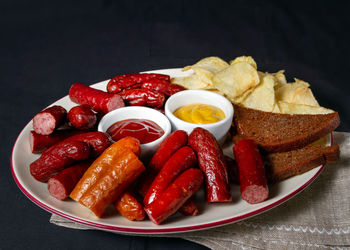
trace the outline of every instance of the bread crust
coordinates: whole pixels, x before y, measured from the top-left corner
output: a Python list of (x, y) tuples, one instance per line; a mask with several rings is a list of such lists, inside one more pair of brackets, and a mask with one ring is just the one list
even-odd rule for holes
[(334, 130), (339, 126), (340, 122), (339, 114), (336, 112), (328, 114), (318, 114), (314, 115), (298, 114), (279, 114), (252, 109), (234, 105), (234, 121), (236, 126), (237, 136), (247, 137), (253, 139), (265, 152), (285, 152), (301, 148), (325, 136)]

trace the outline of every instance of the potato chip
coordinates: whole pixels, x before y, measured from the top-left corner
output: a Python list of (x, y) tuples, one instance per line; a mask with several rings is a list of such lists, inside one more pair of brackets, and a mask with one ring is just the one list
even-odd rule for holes
[(205, 87), (202, 88), (205, 89), (213, 88), (213, 84), (212, 79), (214, 75), (213, 73), (208, 70), (207, 70), (203, 68), (198, 67), (194, 67), (191, 69), (195, 72), (194, 73), (205, 86)]
[(289, 103), (281, 101), (278, 101), (278, 105), (281, 112), (281, 113), (290, 114), (324, 114), (331, 113), (335, 112), (333, 110), (318, 106), (319, 107), (301, 104)]
[(233, 64), (221, 71), (215, 74), (213, 78), (214, 87), (222, 92), (231, 99), (233, 99), (238, 96), (239, 96), (249, 89), (259, 84), (259, 77), (256, 69), (247, 62), (238, 62)]
[(257, 65), (254, 59), (250, 56), (242, 56), (235, 58), (236, 59), (230, 61), (229, 64), (231, 65), (238, 62), (246, 62), (248, 63), (256, 69), (257, 69)]
[(261, 81), (247, 97), (240, 103), (245, 107), (260, 110), (267, 112), (271, 112), (274, 110), (275, 102), (275, 97), (274, 88), (275, 80), (273, 76), (269, 74), (265, 74), (267, 75), (263, 75)]
[(220, 71), (229, 66), (229, 64), (225, 61), (218, 57), (217, 57), (211, 56), (213, 57), (207, 57), (203, 59), (202, 59), (193, 65), (184, 67), (183, 70), (185, 71), (190, 69), (199, 68), (204, 69), (214, 74)]
[(192, 74), (192, 75), (185, 77), (176, 77), (171, 79), (171, 81), (172, 83), (180, 85), (187, 89), (204, 89), (208, 87), (208, 84), (205, 83), (201, 81), (201, 79), (196, 74)]
[(313, 106), (319, 106), (318, 102), (317, 101), (313, 95), (311, 89), (309, 88), (309, 84), (301, 80), (295, 79), (295, 82), (293, 83), (284, 84), (283, 86), (279, 87), (276, 91), (276, 100), (291, 103), (297, 104), (301, 104)]

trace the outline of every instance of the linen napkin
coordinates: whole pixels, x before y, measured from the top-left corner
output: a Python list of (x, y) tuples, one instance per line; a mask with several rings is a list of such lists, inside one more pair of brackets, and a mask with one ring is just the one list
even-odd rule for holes
[[(339, 144), (341, 153), (339, 162), (327, 165), (322, 172), (311, 185), (295, 197), (279, 206), (264, 213), (243, 221), (211, 229), (199, 231), (175, 234), (156, 235), (160, 237), (178, 237), (204, 245), (212, 249), (253, 249), (257, 248), (270, 249), (343, 249), (350, 247), (350, 133), (338, 132), (333, 132), (334, 144)], [(73, 222), (53, 214), (50, 219), (50, 222), (60, 226), (79, 229), (96, 229)]]

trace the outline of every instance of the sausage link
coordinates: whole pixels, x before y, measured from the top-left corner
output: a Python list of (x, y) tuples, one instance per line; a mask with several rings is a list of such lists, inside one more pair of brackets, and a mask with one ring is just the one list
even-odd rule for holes
[(91, 148), (91, 157), (96, 157), (100, 155), (111, 143), (109, 136), (105, 133), (97, 131), (98, 132), (88, 132), (74, 135), (66, 139), (66, 141), (81, 141), (87, 143)]
[(127, 89), (129, 90), (124, 90), (121, 92), (119, 92), (119, 94), (122, 98), (128, 105), (135, 106), (146, 106), (158, 108), (164, 107), (163, 106), (165, 99), (165, 98), (163, 94), (156, 91), (151, 90), (147, 89)]
[(235, 144), (233, 148), (236, 161), (238, 165), (240, 185), (241, 197), (249, 203), (253, 204), (261, 202), (267, 199), (269, 194), (265, 172), (265, 170), (260, 153), (256, 144), (253, 140), (249, 139), (241, 139)]
[(210, 132), (202, 128), (196, 127), (191, 133), (188, 140), (190, 146), (194, 149), (197, 154), (199, 166), (203, 172), (205, 176), (206, 184), (206, 202), (220, 202), (233, 201), (230, 192), (230, 186), (228, 178), (227, 168), (223, 152), (216, 139)]
[(199, 213), (194, 196), (192, 196), (179, 208), (179, 212), (183, 214), (189, 216), (187, 215), (193, 216), (197, 215)]
[(88, 161), (81, 162), (64, 169), (57, 174), (51, 177), (48, 181), (48, 189), (51, 195), (55, 198), (59, 200), (65, 200), (68, 196), (84, 173), (88, 168), (91, 165), (92, 161), (90, 160), (86, 160)]
[(54, 145), (43, 152), (39, 158), (30, 164), (30, 172), (33, 177), (37, 180), (41, 182), (46, 182), (50, 177), (59, 172), (70, 165), (75, 161), (80, 160), (84, 160), (88, 158), (90, 153), (90, 148), (88, 144), (84, 142), (78, 141), (63, 141)]
[(140, 194), (144, 196), (155, 177), (167, 161), (171, 156), (173, 154), (179, 149), (187, 144), (188, 135), (185, 131), (181, 130), (177, 130), (172, 133), (166, 138), (163, 141), (160, 145), (157, 151), (153, 156), (150, 161), (145, 172), (142, 176), (142, 182), (140, 182), (138, 190)]
[(159, 198), (145, 207), (145, 210), (151, 220), (156, 224), (160, 224), (166, 219), (177, 211), (191, 196), (199, 190), (203, 182), (203, 175), (201, 171), (202, 170), (190, 168), (185, 171), (161, 194)]
[(83, 133), (82, 131), (70, 129), (66, 129), (68, 130), (57, 130), (52, 133), (53, 134), (47, 135), (42, 135), (35, 132), (34, 130), (30, 131), (30, 144), (31, 152), (34, 153), (40, 153), (44, 150), (65, 139), (71, 136), (78, 134)]
[(69, 121), (72, 125), (75, 128), (81, 130), (87, 130), (93, 128), (96, 123), (97, 119), (97, 117), (95, 113), (94, 113), (89, 105), (83, 104), (85, 105), (82, 105), (76, 106), (70, 109), (67, 116)]
[(157, 79), (164, 80), (170, 82), (170, 77), (169, 75), (150, 73), (134, 73), (132, 74), (127, 74), (121, 75), (114, 77), (108, 82), (107, 87), (107, 91), (110, 93), (118, 93), (125, 89), (135, 88), (136, 87), (140, 87), (140, 86), (143, 82), (148, 81), (151, 79)]
[(129, 191), (125, 191), (114, 203), (114, 206), (119, 213), (126, 218), (132, 221), (137, 220), (135, 221), (139, 221), (144, 220), (145, 216), (145, 213), (142, 205)]
[(142, 88), (153, 90), (162, 93), (167, 96), (170, 96), (180, 91), (186, 90), (185, 89), (185, 88), (179, 85), (175, 84), (173, 84), (168, 81), (157, 79), (151, 79), (149, 80), (144, 82), (141, 87)]
[(36, 133), (44, 135), (48, 135), (50, 134), (57, 128), (61, 125), (65, 123), (66, 119), (67, 113), (66, 109), (61, 106), (56, 105), (45, 109), (34, 116), (33, 121), (33, 128)]
[(189, 147), (185, 146), (176, 151), (169, 159), (164, 165), (156, 177), (153, 181), (144, 198), (144, 204), (147, 205), (157, 199), (160, 195), (173, 181), (175, 179), (185, 170), (189, 168), (195, 167), (197, 163), (197, 159), (195, 154), (193, 150)]
[(86, 104), (90, 106), (94, 111), (98, 112), (107, 113), (118, 108), (125, 106), (124, 102), (120, 96), (116, 94), (109, 93), (96, 89), (90, 87), (80, 83), (76, 83), (71, 86), (69, 92), (69, 96), (72, 101), (79, 104)]

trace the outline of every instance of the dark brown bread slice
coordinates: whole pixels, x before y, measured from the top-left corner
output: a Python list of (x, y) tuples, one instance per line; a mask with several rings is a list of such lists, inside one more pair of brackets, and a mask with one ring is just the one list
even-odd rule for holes
[(288, 178), (308, 171), (314, 168), (324, 164), (328, 162), (336, 162), (339, 158), (339, 146), (337, 145), (332, 146), (316, 145), (309, 145), (303, 148), (291, 151), (279, 153), (272, 153), (268, 154), (263, 157), (266, 170), (267, 179), (270, 183), (274, 183)]
[(340, 122), (339, 116), (337, 112), (326, 114), (308, 115), (310, 114), (280, 114), (256, 110), (234, 105), (234, 120), (238, 136), (248, 137), (254, 140), (261, 148), (267, 152), (285, 152), (304, 147), (309, 144), (328, 134), (332, 131), (336, 129)]

